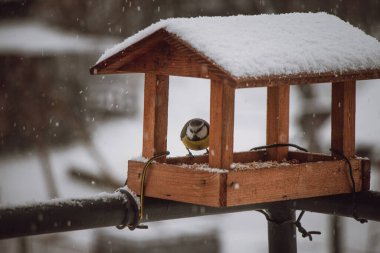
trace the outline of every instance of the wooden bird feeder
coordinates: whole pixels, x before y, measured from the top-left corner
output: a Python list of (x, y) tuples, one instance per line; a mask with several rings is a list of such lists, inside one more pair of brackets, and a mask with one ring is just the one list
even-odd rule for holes
[[(290, 151), (288, 147), (278, 147), (261, 151), (233, 152), (235, 90), (240, 88), (259, 87), (267, 87), (267, 107), (266, 144), (289, 143), (289, 85), (301, 85), (317, 83), (332, 83), (331, 122), (331, 148), (337, 150), (346, 156), (351, 162), (356, 191), (364, 191), (369, 189), (370, 168), (369, 160), (355, 156), (355, 100), (356, 80), (375, 79), (380, 78), (380, 68), (366, 68), (337, 71), (333, 69), (316, 73), (308, 70), (289, 73), (245, 76), (236, 76), (215, 59), (200, 50), (195, 43), (181, 35), (175, 28), (176, 20), (164, 21), (149, 30), (131, 38), (127, 44), (121, 44), (90, 69), (91, 74), (145, 73), (144, 103), (143, 144), (142, 156), (147, 158), (167, 150), (168, 97), (170, 75), (211, 79), (209, 154), (192, 157), (178, 157), (162, 158), (150, 166), (145, 185), (145, 196), (217, 207), (230, 206), (347, 193), (353, 191), (347, 163), (333, 154), (320, 154), (297, 151)], [(141, 176), (144, 162), (130, 160), (128, 166), (128, 186), (139, 194)], [(320, 15), (322, 20), (328, 14), (304, 14), (306, 22), (312, 15)], [(177, 22), (187, 22), (183, 18)], [(271, 15), (275, 18), (283, 15)], [(207, 25), (208, 17), (203, 22)], [(220, 19), (236, 18), (228, 17)]]

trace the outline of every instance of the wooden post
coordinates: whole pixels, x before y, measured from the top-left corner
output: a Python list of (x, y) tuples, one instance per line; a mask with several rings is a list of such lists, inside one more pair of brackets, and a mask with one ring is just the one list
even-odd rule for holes
[[(150, 157), (158, 153), (166, 151), (167, 147), (167, 134), (168, 112), (168, 103), (169, 81), (169, 76), (165, 75), (158, 75), (149, 73), (145, 73), (144, 100), (144, 110), (143, 133), (143, 149), (142, 153), (143, 157)], [(165, 161), (165, 157), (159, 159), (161, 162)]]
[[(273, 87), (267, 87), (267, 126), (266, 139), (267, 145), (272, 144), (284, 143), (288, 143), (289, 139), (289, 85), (281, 85)], [(287, 157), (288, 151), (288, 147), (279, 147), (277, 148), (272, 148), (268, 149), (268, 160), (281, 161)]]
[(355, 80), (351, 81), (347, 81), (343, 82), (332, 83), (332, 94), (331, 125), (332, 129), (331, 134), (331, 148), (341, 152), (346, 156), (350, 158), (355, 155), (355, 118), (356, 84)]
[(209, 166), (213, 168), (217, 168), (230, 169), (230, 166), (233, 161), (233, 142), (234, 120), (234, 111), (235, 89), (227, 83), (229, 82), (216, 79), (211, 79), (211, 93), (210, 116), (210, 126), (209, 145), (210, 149), (209, 156)]

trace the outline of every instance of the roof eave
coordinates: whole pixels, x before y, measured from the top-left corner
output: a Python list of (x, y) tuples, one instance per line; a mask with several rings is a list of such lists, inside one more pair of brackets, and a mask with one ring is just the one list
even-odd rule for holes
[(132, 58), (137, 57), (142, 50), (148, 50), (145, 48), (155, 45), (159, 41), (163, 39), (163, 29), (161, 29), (151, 34), (131, 45), (123, 49), (101, 61), (97, 63), (92, 67), (90, 69), (90, 74), (94, 75), (101, 74), (114, 74), (121, 73), (117, 71), (119, 66), (118, 63), (122, 64), (121, 60), (125, 61), (125, 58), (128, 57)]
[(371, 69), (369, 70), (354, 70), (342, 72), (308, 73), (303, 73), (288, 75), (280, 75), (262, 76), (256, 77), (236, 78), (236, 88), (262, 87), (284, 85), (297, 85), (317, 83), (339, 82), (351, 80), (361, 80), (380, 79), (380, 69)]
[[(220, 78), (229, 80), (229, 82), (235, 86), (236, 82), (236, 78), (227, 71), (222, 68), (206, 56), (194, 48), (188, 43), (177, 36), (163, 29), (160, 29), (143, 39), (133, 44), (98, 63), (90, 68), (90, 73), (94, 75), (99, 74), (109, 74), (132, 73), (137, 73), (129, 70), (120, 68), (128, 63), (127, 57), (134, 59), (143, 53), (142, 50), (147, 47), (147, 45), (152, 47), (161, 41), (164, 41), (176, 48), (185, 52), (198, 62), (200, 64), (207, 65), (207, 71), (210, 73), (202, 77), (207, 78)], [(188, 76), (191, 77), (200, 77), (198, 76)], [(140, 73), (145, 73), (147, 72), (141, 71)]]

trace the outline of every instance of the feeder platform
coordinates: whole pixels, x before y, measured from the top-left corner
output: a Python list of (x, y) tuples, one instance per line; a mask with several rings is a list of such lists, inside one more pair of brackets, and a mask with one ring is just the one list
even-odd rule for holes
[[(216, 207), (232, 206), (304, 198), (344, 193), (350, 193), (352, 189), (349, 173), (348, 164), (343, 160), (335, 160), (332, 156), (321, 154), (289, 151), (287, 159), (282, 162), (267, 161), (267, 151), (252, 151), (248, 152), (234, 153), (234, 162), (229, 170), (208, 168), (208, 155), (189, 157), (181, 157), (167, 158), (166, 163), (153, 162), (149, 167), (145, 183), (145, 196)], [(355, 185), (357, 191), (369, 190), (370, 170), (370, 163), (368, 159), (362, 158), (350, 159)], [(140, 190), (141, 176), (145, 162), (130, 160), (128, 172), (128, 187), (139, 194)]]

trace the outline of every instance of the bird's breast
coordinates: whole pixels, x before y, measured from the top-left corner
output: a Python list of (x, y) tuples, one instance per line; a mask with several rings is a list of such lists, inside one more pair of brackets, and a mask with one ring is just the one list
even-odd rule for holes
[(209, 140), (208, 136), (205, 138), (201, 140), (195, 140), (197, 141), (191, 140), (186, 136), (182, 138), (182, 141), (186, 147), (192, 150), (202, 150), (208, 148), (209, 144)]

